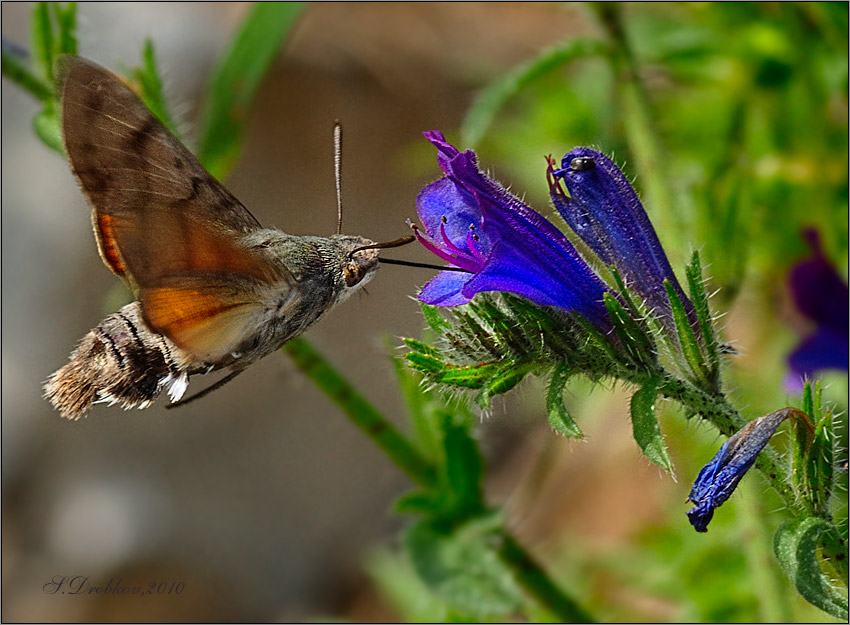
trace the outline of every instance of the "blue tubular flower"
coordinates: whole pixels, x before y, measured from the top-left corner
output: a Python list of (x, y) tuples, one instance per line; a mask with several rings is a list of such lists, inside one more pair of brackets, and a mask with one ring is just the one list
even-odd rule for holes
[(804, 234), (812, 250), (812, 256), (793, 265), (788, 277), (789, 289), (796, 308), (815, 325), (814, 331), (805, 338), (788, 357), (790, 372), (785, 381), (786, 388), (791, 391), (802, 392), (804, 379), (826, 369), (848, 370), (848, 287), (824, 254), (817, 231), (809, 228)]
[[(550, 195), (555, 206), (574, 232), (608, 265), (613, 265), (624, 279), (667, 324), (672, 323), (671, 308), (663, 283), (665, 279), (671, 283), (691, 320), (696, 320), (693, 306), (682, 290), (642, 205), (633, 189), (619, 168), (607, 156), (588, 148), (576, 148), (562, 158), (562, 169), (555, 169), (551, 158), (547, 174), (550, 186)], [(568, 196), (561, 184), (562, 179), (570, 194)]]
[(752, 467), (758, 455), (783, 421), (794, 414), (803, 414), (792, 408), (786, 408), (755, 419), (728, 439), (709, 463), (699, 473), (687, 499), (697, 505), (687, 512), (689, 521), (697, 532), (706, 532), (715, 510), (729, 498), (746, 472)]
[(612, 327), (602, 297), (609, 290), (587, 265), (559, 229), (480, 171), (473, 151), (460, 152), (445, 140), (439, 131), (423, 133), (438, 150), (438, 162), (446, 176), (424, 188), (417, 197), (417, 211), (426, 233), (415, 228), (417, 238), (429, 250), (450, 264), (449, 270), (440, 273), (421, 290), (420, 300), (431, 305), (452, 306), (467, 303), (477, 293), (485, 291), (507, 291), (523, 296), (538, 304), (576, 311), (600, 328), (606, 330)]

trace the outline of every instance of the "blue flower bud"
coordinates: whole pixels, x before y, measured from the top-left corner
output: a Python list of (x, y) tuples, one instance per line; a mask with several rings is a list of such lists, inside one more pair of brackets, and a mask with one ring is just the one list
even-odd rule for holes
[(759, 454), (784, 420), (793, 415), (802, 415), (801, 411), (791, 408), (786, 408), (753, 420), (726, 441), (714, 457), (698, 474), (688, 498), (696, 507), (687, 512), (690, 522), (696, 531), (705, 533), (716, 508), (720, 507), (731, 495), (746, 472), (751, 468)]
[(671, 306), (663, 284), (665, 279), (669, 281), (683, 304), (692, 326), (696, 326), (694, 306), (683, 292), (655, 232), (637, 195), (619, 168), (601, 152), (579, 147), (563, 156), (561, 169), (556, 169), (550, 158), (548, 174), (551, 199), (572, 230), (595, 252), (604, 263), (614, 266), (630, 288), (640, 295), (651, 310), (669, 329), (673, 327)]

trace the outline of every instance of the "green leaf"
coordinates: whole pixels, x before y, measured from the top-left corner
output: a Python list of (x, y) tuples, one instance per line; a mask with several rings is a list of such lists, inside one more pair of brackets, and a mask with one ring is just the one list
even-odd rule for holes
[(306, 4), (297, 2), (285, 3), (261, 2), (254, 5), (240, 27), (229, 48), (215, 70), (209, 86), (202, 115), (200, 144), (198, 152), (199, 159), (216, 178), (221, 178), (228, 173), (241, 153), (243, 133), (253, 99), (262, 79), (285, 39)]
[(608, 50), (607, 44), (598, 40), (572, 38), (565, 42), (545, 51), (536, 58), (497, 79), (480, 92), (469, 108), (461, 128), (461, 144), (468, 147), (475, 147), (487, 131), (499, 111), (503, 108), (507, 101), (535, 80), (566, 65), (575, 59), (606, 54)]
[(684, 356), (694, 376), (700, 380), (712, 380), (709, 372), (698, 341), (688, 319), (682, 303), (669, 280), (665, 279), (664, 286), (667, 292), (680, 345)]
[(570, 369), (564, 365), (559, 365), (553, 372), (546, 399), (549, 424), (557, 433), (570, 438), (583, 438), (584, 436), (580, 428), (572, 418), (567, 410), (563, 400), (563, 389), (569, 377)]
[(60, 154), (64, 155), (64, 150), (59, 120), (52, 106), (47, 107), (36, 116), (33, 121), (33, 127), (36, 134), (43, 143)]
[(460, 525), (450, 528), (425, 520), (410, 526), (405, 535), (405, 546), (416, 571), (426, 586), (452, 606), (479, 619), (504, 618), (519, 610), (523, 603), (523, 597), (510, 569), (501, 561), (494, 547), (499, 541), (501, 523), (493, 515), (474, 518)]
[(779, 528), (774, 538), (774, 550), (782, 567), (800, 594), (812, 604), (837, 618), (847, 620), (848, 616), (848, 600), (846, 587), (840, 588), (824, 574), (818, 562), (819, 541), (826, 535), (837, 532), (834, 526), (822, 519), (813, 516), (786, 522)]
[(445, 462), (442, 468), (446, 488), (450, 496), (451, 506), (444, 512), (454, 517), (466, 517), (481, 512), (484, 508), (481, 487), (481, 480), (483, 473), (483, 463), (480, 453), (468, 427), (454, 423), (452, 415), (446, 415), (444, 421), (444, 442)]
[(53, 11), (55, 20), (59, 31), (58, 54), (77, 54), (76, 25), (76, 20), (77, 2), (68, 2), (64, 8), (60, 2), (50, 2), (50, 6)]
[(12, 52), (4, 52), (0, 58), (2, 65), (2, 75), (8, 78), (28, 92), (41, 102), (46, 104), (54, 102), (55, 96), (53, 88), (38, 77), (28, 68), (17, 59)]
[(659, 389), (660, 380), (654, 379), (633, 394), (630, 403), (630, 410), (634, 437), (646, 457), (653, 463), (671, 473), (675, 471), (663, 439), (655, 410), (655, 405)]
[(133, 70), (132, 75), (139, 85), (140, 96), (148, 108), (161, 123), (175, 136), (179, 137), (177, 126), (170, 112), (168, 103), (164, 93), (163, 86), (159, 74), (153, 41), (148, 38), (145, 42), (143, 50), (143, 65)]
[(440, 516), (443, 508), (439, 491), (434, 491), (430, 490), (426, 491), (417, 490), (404, 494), (397, 498), (394, 504), (394, 511), (399, 514), (414, 514), (430, 516)]
[(51, 86), (54, 82), (53, 70), (54, 56), (54, 35), (47, 2), (38, 2), (33, 10), (31, 30), (31, 40), (35, 59), (45, 81)]

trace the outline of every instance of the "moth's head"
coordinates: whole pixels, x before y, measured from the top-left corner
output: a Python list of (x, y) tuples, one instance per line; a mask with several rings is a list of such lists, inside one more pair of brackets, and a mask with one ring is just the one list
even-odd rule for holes
[(330, 237), (336, 244), (339, 251), (338, 262), (341, 274), (337, 280), (341, 280), (338, 301), (346, 299), (349, 295), (369, 282), (374, 276), (378, 267), (378, 258), (379, 250), (373, 241), (358, 236), (340, 235)]

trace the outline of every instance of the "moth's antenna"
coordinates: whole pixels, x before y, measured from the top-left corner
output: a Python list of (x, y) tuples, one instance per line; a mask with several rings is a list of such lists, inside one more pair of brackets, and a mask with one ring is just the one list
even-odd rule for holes
[(335, 179), (336, 195), (338, 214), (338, 221), (337, 234), (342, 234), (342, 210), (341, 187), (341, 162), (342, 140), (342, 129), (340, 121), (335, 119), (333, 132), (334, 152), (334, 165)]

